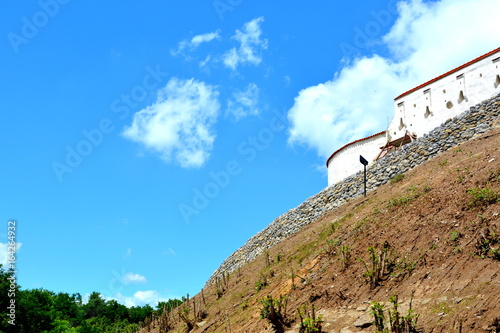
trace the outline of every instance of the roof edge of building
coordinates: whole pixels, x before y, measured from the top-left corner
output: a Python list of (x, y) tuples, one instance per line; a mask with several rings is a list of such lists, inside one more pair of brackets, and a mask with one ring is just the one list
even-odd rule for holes
[(499, 47), (468, 62), (445, 73), (426, 82), (407, 91), (398, 96), (394, 99), (395, 101), (403, 97), (424, 87), (439, 80), (471, 65), (492, 55), (498, 52), (500, 52), (500, 47)]
[(346, 144), (332, 153), (330, 157), (327, 159), (326, 163), (327, 169), (331, 159), (338, 153), (349, 146), (362, 141), (367, 140), (386, 133), (387, 131), (383, 130), (385, 131), (380, 132), (364, 138), (356, 140)]

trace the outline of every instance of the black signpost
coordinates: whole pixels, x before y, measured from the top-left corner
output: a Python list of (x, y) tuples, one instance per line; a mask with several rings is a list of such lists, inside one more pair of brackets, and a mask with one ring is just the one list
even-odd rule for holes
[(366, 185), (367, 181), (366, 176), (366, 166), (368, 165), (368, 161), (361, 155), (360, 156), (360, 163), (364, 165), (364, 195), (366, 198)]

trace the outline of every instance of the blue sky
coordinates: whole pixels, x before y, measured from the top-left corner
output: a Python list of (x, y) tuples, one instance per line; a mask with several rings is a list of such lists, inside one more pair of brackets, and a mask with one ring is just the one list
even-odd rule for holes
[(345, 143), (384, 130), (392, 116), (392, 99), (403, 91), (499, 46), (499, 27), (492, 12), (500, 12), (497, 0), (385, 1), (317, 1), (313, 5), (303, 2), (226, 0), (204, 1), (95, 1), (43, 0), (18, 2), (4, 1), (0, 6), (0, 64), (2, 84), (0, 91), (0, 222), (0, 262), (6, 262), (7, 219), (17, 219), (18, 283), (24, 288), (43, 288), (58, 292), (89, 294), (92, 290), (131, 306), (197, 293), (220, 263), (272, 220), (324, 188), (327, 183), (325, 162), (330, 153)]

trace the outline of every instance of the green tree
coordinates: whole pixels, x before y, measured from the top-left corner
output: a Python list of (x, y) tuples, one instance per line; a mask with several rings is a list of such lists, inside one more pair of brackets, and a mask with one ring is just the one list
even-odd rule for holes
[(19, 327), (19, 332), (24, 333), (51, 331), (54, 327), (54, 321), (56, 318), (56, 312), (53, 308), (53, 303), (54, 293), (44, 289), (30, 289), (26, 290), (19, 291), (19, 310), (17, 314), (19, 317), (19, 322), (17, 326)]
[(130, 322), (133, 323), (137, 324), (141, 322), (144, 322), (145, 319), (153, 314), (153, 308), (148, 304), (147, 304), (143, 306), (137, 306), (129, 308), (129, 312)]
[(84, 318), (87, 319), (94, 317), (98, 317), (105, 313), (106, 304), (104, 300), (98, 292), (92, 292), (87, 303), (83, 306)]
[(120, 304), (115, 300), (111, 300), (107, 302), (106, 303), (104, 314), (111, 322), (116, 322), (124, 320), (129, 318), (129, 312), (126, 306)]
[(159, 316), (160, 315), (163, 313), (163, 309), (164, 309), (168, 312), (170, 312), (184, 302), (178, 299), (170, 299), (166, 302), (158, 302), (156, 309), (157, 309), (156, 312)]
[[(11, 281), (12, 273), (6, 272), (0, 264), (0, 304), (1, 308), (0, 329), (1, 333), (94, 333), (133, 333), (139, 329), (139, 323), (143, 322), (156, 311), (149, 305), (139, 306), (128, 308), (115, 300), (105, 301), (98, 292), (92, 292), (86, 305), (82, 303), (82, 298), (80, 294), (56, 293), (43, 289), (35, 289), (21, 290), (16, 283), (11, 291)], [(5, 310), (9, 306), (11, 297), (7, 295), (15, 291), (16, 309), (16, 326), (10, 325), (8, 314)], [(183, 302), (179, 300), (170, 300), (157, 305), (157, 309), (161, 311), (165, 308), (168, 312)]]
[(74, 326), (78, 325), (82, 318), (79, 313), (82, 303), (82, 299), (80, 293), (70, 295), (66, 293), (59, 293), (53, 297), (54, 310), (57, 312), (57, 318), (63, 320), (69, 321)]
[[(10, 333), (11, 332), (17, 332), (16, 326), (8, 323), (13, 318), (9, 317), (10, 309), (7, 307), (15, 307), (14, 311), (17, 319), (17, 313), (19, 312), (19, 304), (17, 300), (19, 296), (19, 286), (14, 282), (13, 278), (13, 274), (4, 270), (0, 263), (0, 310), (1, 317), (0, 320), (0, 332)], [(11, 299), (17, 301), (12, 306)], [(13, 287), (11, 290), (11, 286)]]
[(52, 333), (78, 333), (78, 330), (74, 327), (73, 327), (69, 321), (65, 320), (56, 319), (54, 322), (54, 328), (49, 332)]

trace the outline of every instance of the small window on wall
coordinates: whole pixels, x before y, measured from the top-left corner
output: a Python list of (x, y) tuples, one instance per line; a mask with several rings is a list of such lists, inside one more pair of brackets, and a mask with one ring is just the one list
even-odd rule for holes
[(426, 110), (424, 114), (424, 117), (427, 118), (433, 114), (430, 112), (429, 105), (428, 107), (427, 105)]
[(467, 101), (465, 96), (464, 95), (463, 91), (460, 91), (458, 101), (458, 103), (462, 103), (463, 101)]
[(499, 88), (497, 87), (500, 86), (500, 75), (498, 75), (496, 76), (495, 85), (494, 83), (495, 88)]
[(424, 93), (425, 99), (427, 102), (426, 104), (429, 106), (433, 105), (430, 103), (432, 103), (431, 98), (431, 91), (429, 87), (428, 89), (424, 90), (423, 95)]
[(453, 103), (450, 101), (449, 101), (446, 103), (446, 107), (449, 109), (453, 108)]
[(400, 119), (399, 130), (402, 130), (404, 127), (403, 119), (401, 117)]

